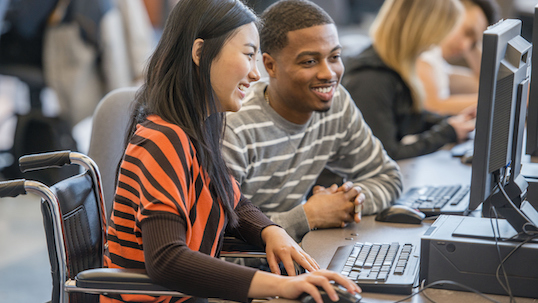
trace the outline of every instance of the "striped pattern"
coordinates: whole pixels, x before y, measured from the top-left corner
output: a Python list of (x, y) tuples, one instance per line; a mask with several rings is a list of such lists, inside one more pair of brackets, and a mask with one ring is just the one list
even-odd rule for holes
[(252, 86), (244, 101), (242, 109), (236, 113), (228, 113), (223, 152), (229, 167), (241, 186), (242, 193), (272, 219), (276, 223), (282, 226), (297, 240), (309, 230), (305, 216), (296, 211), (324, 168), (329, 169), (362, 187), (366, 197), (363, 212), (367, 214), (375, 213), (386, 207), (400, 195), (402, 186), (399, 169), (395, 162), (387, 156), (380, 141), (374, 136), (346, 90), (340, 85), (334, 95), (331, 110), (321, 113), (314, 113), (310, 121), (303, 125), (294, 124), (284, 119), (267, 104), (263, 94), (268, 82), (260, 81)]
[[(139, 125), (127, 149), (122, 163), (114, 205), (111, 225), (108, 230), (109, 255), (105, 261), (108, 267), (145, 269), (141, 224), (149, 218), (172, 214), (180, 217), (186, 226), (185, 244), (193, 251), (198, 251), (211, 256), (217, 256), (222, 233), (226, 223), (221, 205), (212, 199), (208, 186), (208, 181), (197, 160), (194, 148), (187, 135), (177, 126), (165, 122), (157, 116), (150, 116), (147, 121)], [(122, 301), (102, 297), (101, 302), (121, 302), (125, 301), (146, 302), (180, 302), (189, 298), (154, 297), (135, 295), (122, 295)], [(236, 196), (235, 207), (239, 201), (239, 188), (235, 186)]]

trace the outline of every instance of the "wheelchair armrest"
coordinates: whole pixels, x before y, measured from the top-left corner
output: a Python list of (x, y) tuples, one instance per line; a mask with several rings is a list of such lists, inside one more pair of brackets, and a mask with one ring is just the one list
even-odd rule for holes
[(220, 253), (220, 257), (245, 258), (266, 258), (265, 250), (258, 246), (247, 243), (237, 238), (229, 236), (225, 236), (222, 249)]
[(82, 271), (75, 278), (77, 288), (84, 288), (99, 289), (104, 291), (109, 290), (117, 290), (156, 291), (171, 291), (171, 290), (159, 285), (153, 283), (144, 270), (125, 269), (107, 268), (99, 268)]

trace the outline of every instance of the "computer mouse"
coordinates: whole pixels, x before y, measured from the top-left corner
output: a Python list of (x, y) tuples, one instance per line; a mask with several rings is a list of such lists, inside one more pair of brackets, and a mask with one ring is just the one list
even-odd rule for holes
[(422, 220), (426, 217), (424, 213), (410, 207), (402, 205), (392, 205), (379, 213), (375, 218), (376, 221), (387, 222), (402, 223), (417, 224), (421, 224)]
[(461, 163), (466, 164), (472, 164), (473, 157), (474, 151), (475, 150), (469, 150), (471, 151), (467, 151), (461, 158)]
[[(324, 303), (355, 303), (359, 302), (362, 298), (360, 294), (352, 294), (343, 288), (334, 284), (333, 286), (337, 293), (339, 297), (339, 301), (332, 301), (324, 289), (320, 287), (318, 287)], [(316, 303), (313, 297), (307, 293), (303, 293), (298, 299), (303, 303)]]

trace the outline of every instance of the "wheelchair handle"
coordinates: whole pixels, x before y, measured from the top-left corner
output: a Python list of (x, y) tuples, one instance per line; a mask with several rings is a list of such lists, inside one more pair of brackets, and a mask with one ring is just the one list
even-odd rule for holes
[(68, 151), (61, 151), (44, 153), (28, 155), (22, 156), (19, 160), (19, 167), (21, 172), (25, 172), (42, 169), (53, 167), (61, 167), (67, 164), (71, 164), (70, 155), (71, 151), (67, 150)]
[(18, 179), (16, 180), (6, 181), (0, 182), (0, 198), (7, 197), (17, 197), (17, 196), (26, 194), (25, 184), (25, 180), (23, 179)]

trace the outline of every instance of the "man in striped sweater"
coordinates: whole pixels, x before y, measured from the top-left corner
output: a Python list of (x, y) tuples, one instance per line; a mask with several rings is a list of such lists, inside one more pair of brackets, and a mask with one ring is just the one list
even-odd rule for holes
[[(310, 1), (296, 0), (283, 0), (269, 7), (262, 15), (264, 26), (260, 33), (263, 62), (270, 79), (260, 81), (251, 86), (239, 113), (227, 113), (227, 124), (223, 146), (223, 154), (232, 173), (239, 182), (243, 193), (276, 223), (283, 227), (298, 242), (309, 230), (319, 228), (342, 227), (349, 222), (360, 222), (360, 214), (373, 214), (389, 206), (401, 193), (401, 176), (397, 164), (387, 156), (380, 141), (372, 135), (371, 131), (347, 91), (339, 84), (344, 68), (340, 57), (341, 49), (335, 24), (328, 14)], [(347, 182), (340, 186), (314, 188), (314, 194), (308, 198), (308, 193), (325, 168), (344, 178)]]

